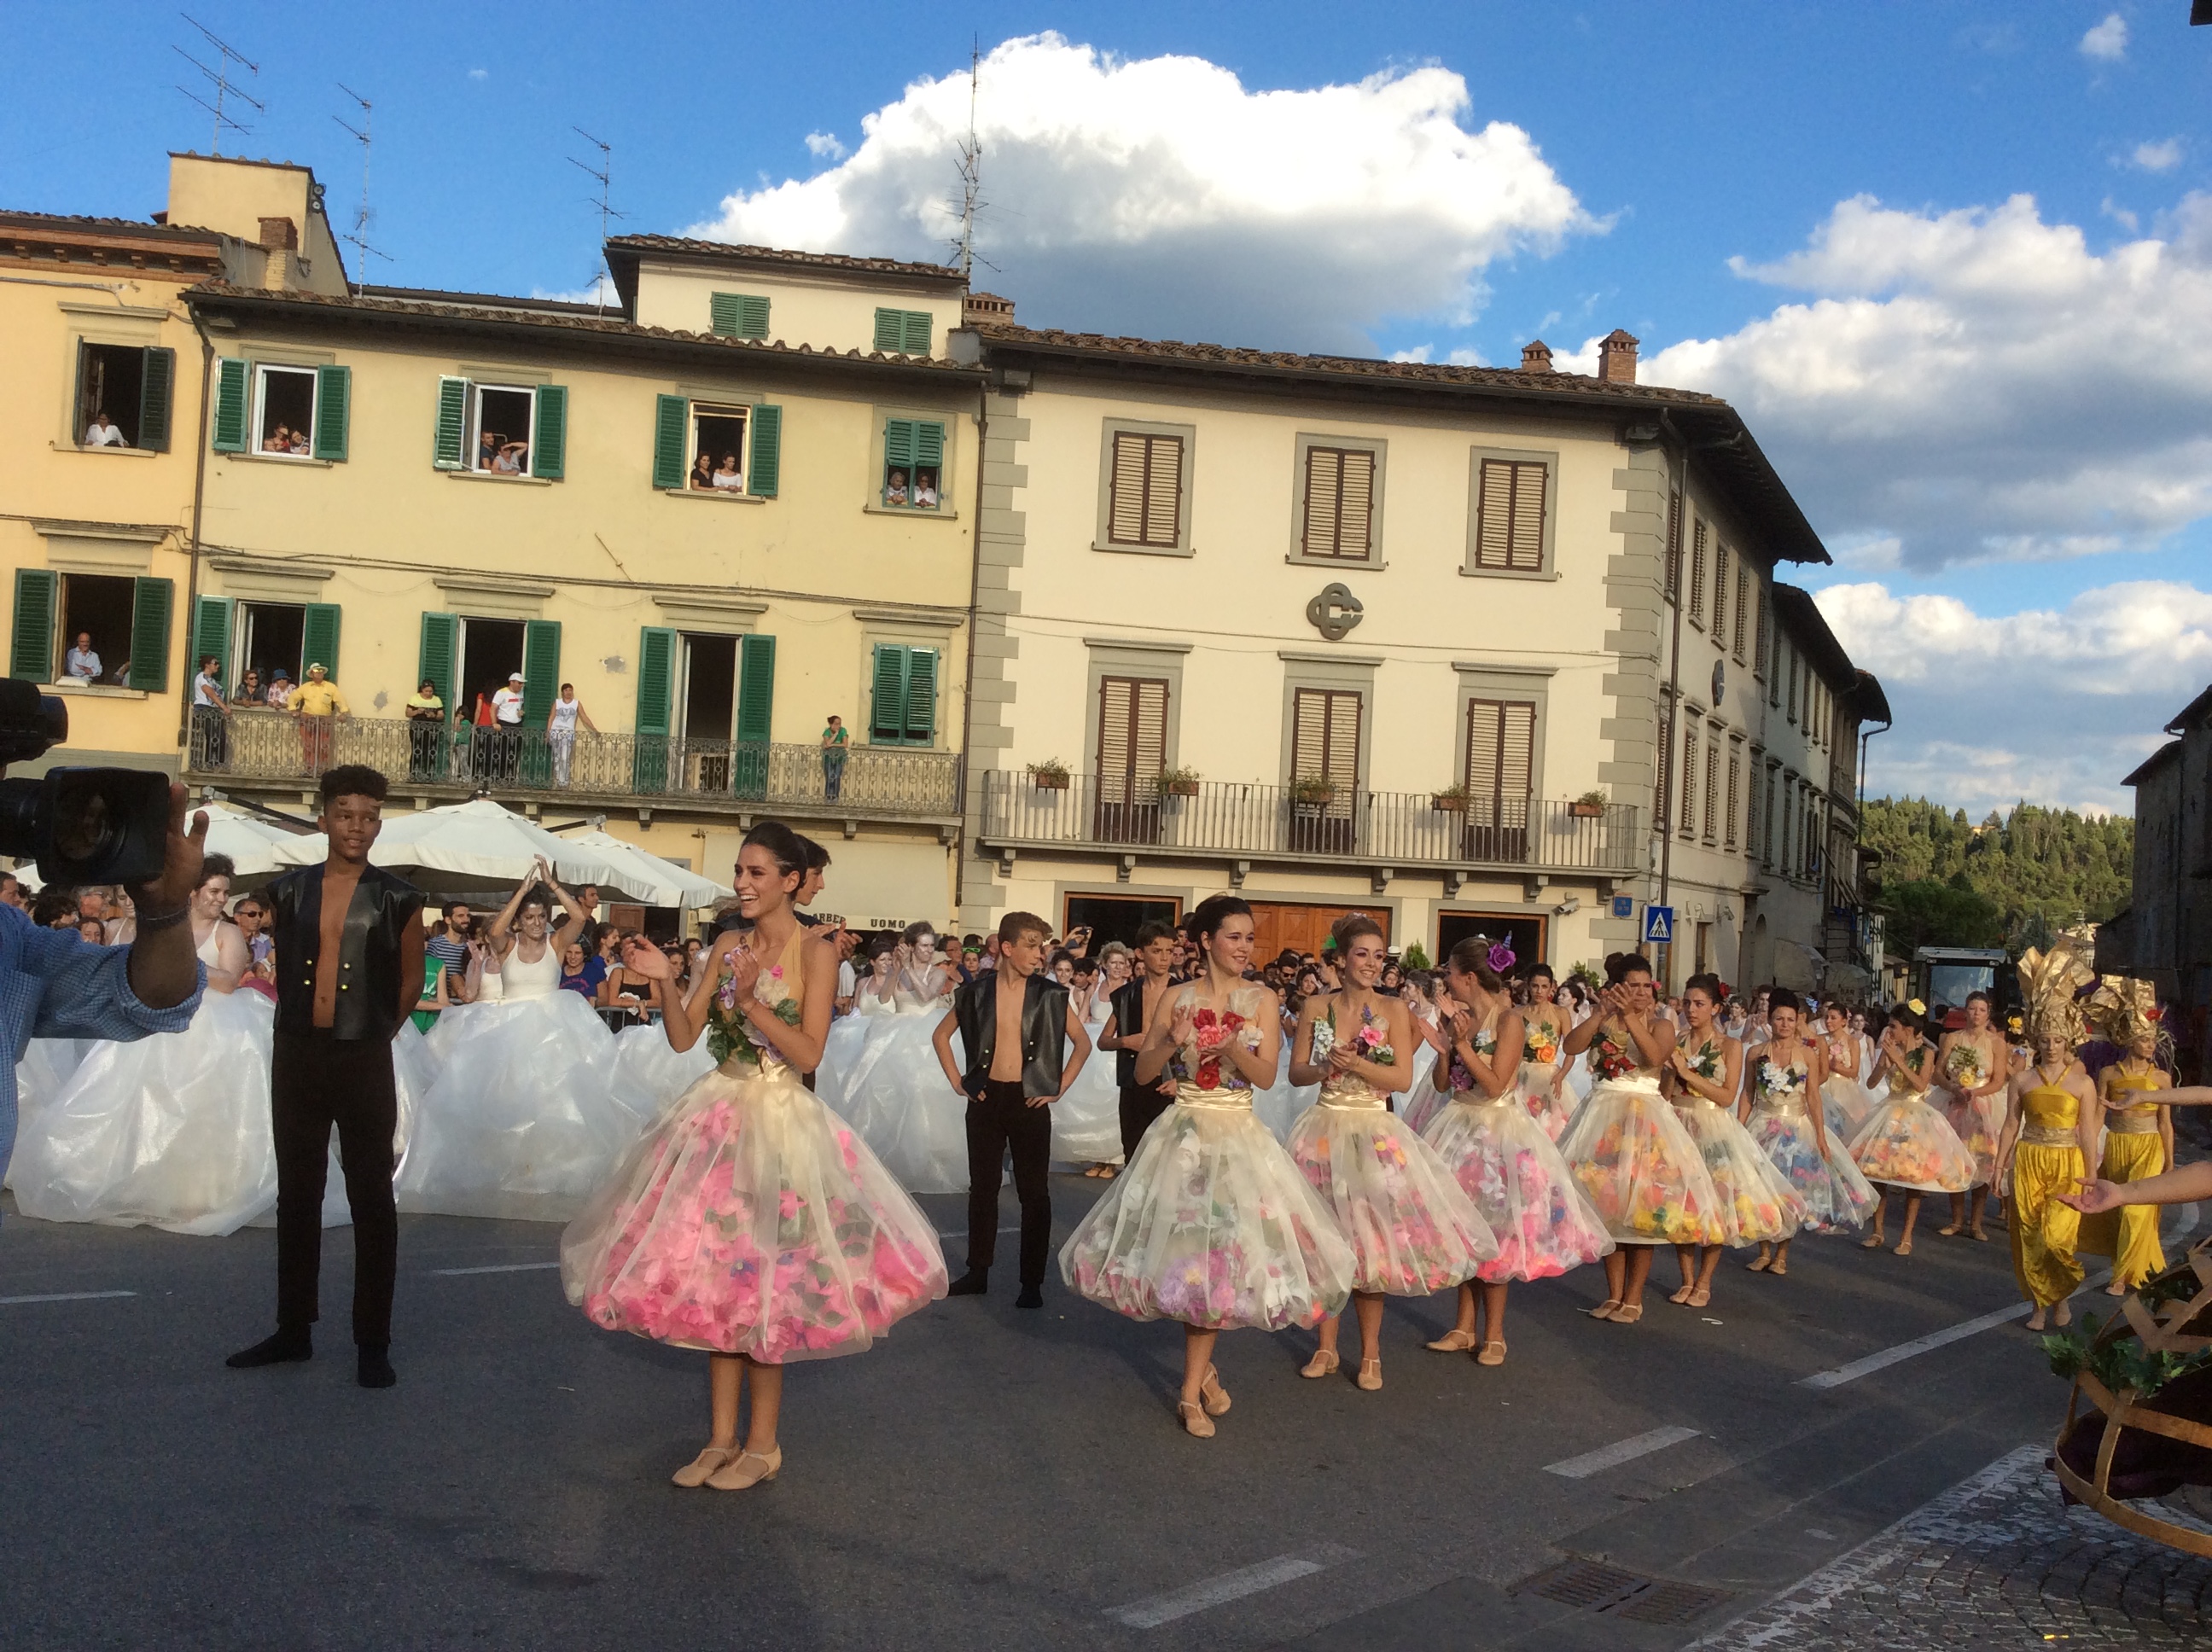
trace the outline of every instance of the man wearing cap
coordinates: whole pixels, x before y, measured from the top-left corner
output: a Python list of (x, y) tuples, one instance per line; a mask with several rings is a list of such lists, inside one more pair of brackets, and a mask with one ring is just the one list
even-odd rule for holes
[(499, 772), (502, 779), (514, 780), (519, 769), (525, 684), (524, 673), (517, 671), (511, 673), (505, 686), (494, 693), (492, 699), (499, 752)]
[(334, 744), (334, 721), (351, 716), (349, 705), (336, 683), (329, 680), (325, 665), (319, 662), (308, 664), (304, 681), (287, 696), (286, 709), (300, 718), (303, 762), (309, 774), (320, 774), (331, 763)]

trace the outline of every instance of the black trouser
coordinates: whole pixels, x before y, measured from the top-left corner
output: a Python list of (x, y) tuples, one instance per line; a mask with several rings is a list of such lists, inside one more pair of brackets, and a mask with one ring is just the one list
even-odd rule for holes
[(1150, 1127), (1175, 1100), (1173, 1090), (1164, 1092), (1157, 1085), (1127, 1085), (1121, 1087), (1119, 1106), (1120, 1127), (1126, 1162), (1133, 1160), (1139, 1143)]
[(325, 1033), (278, 1033), (275, 1036), (272, 1069), (272, 1114), (277, 1171), (278, 1329), (302, 1333), (318, 1319), (321, 1224), (331, 1132), (335, 1123), (355, 1235), (354, 1339), (363, 1346), (387, 1346), (396, 1268), (397, 1224), (392, 1184), (397, 1108), (393, 1067), (388, 1041), (340, 1041)]
[(1042, 1285), (1050, 1248), (1051, 1218), (1048, 1175), (1051, 1134), (1050, 1106), (1029, 1107), (1020, 1082), (985, 1081), (981, 1098), (971, 1098), (965, 1118), (970, 1174), (969, 1267), (972, 1272), (990, 1268), (994, 1260), (1001, 1169), (1006, 1151), (1012, 1150), (1013, 1176), (1020, 1207), (1020, 1282), (1024, 1287)]

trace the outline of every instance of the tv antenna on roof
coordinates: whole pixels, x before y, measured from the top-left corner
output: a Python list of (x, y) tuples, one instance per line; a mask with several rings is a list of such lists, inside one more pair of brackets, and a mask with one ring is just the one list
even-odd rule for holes
[(219, 155), (222, 132), (227, 128), (243, 137), (250, 134), (251, 129), (226, 112), (226, 101), (234, 98), (248, 105), (258, 113), (265, 113), (265, 106), (231, 83), (231, 66), (234, 62), (258, 78), (258, 67), (186, 14), (178, 14), (219, 52), (219, 69), (211, 69), (179, 46), (172, 47), (215, 86), (215, 101), (211, 104), (198, 94), (180, 85), (175, 88), (210, 113), (215, 118), (210, 153)]
[(365, 288), (368, 260), (373, 257), (391, 261), (389, 256), (373, 246), (365, 237), (374, 216), (369, 202), (369, 172), (372, 142), (372, 103), (340, 82), (340, 89), (360, 106), (363, 125), (357, 130), (337, 115), (331, 117), (360, 143), (362, 149), (362, 191), (351, 233), (338, 238), (356, 247), (362, 279), (356, 283), (356, 291)]
[(601, 189), (594, 204), (599, 215), (599, 237), (602, 261), (592, 275), (599, 314), (604, 315), (606, 284), (610, 277), (604, 255), (610, 221), (627, 219), (630, 215), (611, 208), (611, 145), (573, 125), (571, 129), (600, 152), (599, 167), (571, 157), (568, 159), (598, 181)]
[(959, 235), (951, 243), (964, 282), (971, 276), (974, 264), (980, 261), (995, 270), (988, 260), (979, 260), (974, 250), (975, 220), (980, 210), (988, 204), (980, 197), (980, 161), (982, 150), (976, 130), (976, 114), (980, 71), (980, 41), (971, 38), (970, 110), (967, 136), (959, 147), (958, 175), (962, 181)]

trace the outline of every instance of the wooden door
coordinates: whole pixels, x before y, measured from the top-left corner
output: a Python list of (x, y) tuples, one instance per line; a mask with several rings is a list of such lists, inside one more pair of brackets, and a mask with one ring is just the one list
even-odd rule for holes
[(1317, 957), (1336, 920), (1350, 913), (1361, 912), (1370, 917), (1382, 931), (1388, 944), (1393, 916), (1387, 908), (1281, 902), (1257, 901), (1251, 902), (1256, 932), (1252, 965), (1257, 969), (1273, 960), (1285, 948)]

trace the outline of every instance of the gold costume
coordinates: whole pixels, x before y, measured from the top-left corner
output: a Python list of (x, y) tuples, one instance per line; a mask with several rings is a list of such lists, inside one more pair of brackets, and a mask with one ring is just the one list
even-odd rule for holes
[(2057, 1085), (2038, 1085), (2022, 1097), (2021, 1118), (2011, 1161), (2010, 1233), (2015, 1274), (2024, 1295), (2039, 1307), (2047, 1307), (2066, 1299), (2081, 1282), (2084, 1272), (2075, 1257), (2081, 1217), (2051, 1195), (2078, 1191), (2086, 1170), (2076, 1133), (2080, 1103), (2074, 1093)]

